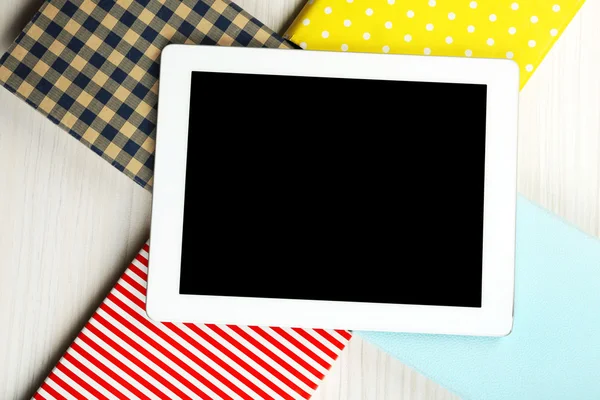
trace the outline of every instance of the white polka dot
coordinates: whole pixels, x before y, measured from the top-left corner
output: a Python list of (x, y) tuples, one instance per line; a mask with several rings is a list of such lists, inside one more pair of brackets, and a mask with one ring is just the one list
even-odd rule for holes
[(371, 36), (369, 32), (365, 32), (363, 35), (363, 39), (365, 40), (369, 40)]
[(371, 8), (367, 8), (365, 12), (367, 16), (372, 16), (373, 14), (373, 10)]
[(528, 46), (532, 48), (536, 46), (536, 41), (534, 40), (529, 40), (528, 42)]
[(476, 1), (471, 1), (469, 6), (471, 6), (469, 7), (473, 9), (477, 8), (477, 4), (478, 5)]
[(514, 57), (514, 53), (510, 51), (509, 50), (506, 54), (506, 56), (508, 59), (512, 59)]
[(456, 18), (456, 14), (454, 12), (450, 12), (448, 15), (448, 19), (450, 20), (454, 20)]
[(307, 48), (307, 44), (306, 42), (301, 42), (299, 45), (302, 49), (306, 49)]
[(468, 48), (465, 52), (465, 54), (467, 57), (471, 57), (472, 55), (472, 51), (469, 49)]
[(495, 42), (493, 38), (488, 38), (486, 42), (488, 46), (493, 46)]
[(426, 30), (428, 31), (432, 31), (434, 29), (434, 25), (430, 23), (429, 22), (426, 26)]
[(354, 0), (347, 0), (348, 3), (353, 3)]
[(388, 21), (384, 24), (385, 28), (390, 29), (391, 29), (393, 25), (392, 22)]
[(308, 19), (304, 19), (303, 21), (303, 25), (305, 26), (308, 26), (310, 23), (310, 19), (306, 18)]
[(436, 5), (436, 0), (429, 0), (428, 5), (431, 7), (435, 7)]
[(555, 12), (559, 12), (560, 10), (560, 6), (557, 4), (556, 4), (552, 6), (552, 10)]
[(447, 36), (445, 39), (445, 42), (448, 44), (452, 44), (453, 42), (453, 38), (451, 36)]
[(347, 19), (343, 21), (343, 23), (345, 27), (350, 27), (352, 24), (351, 20)]
[(475, 31), (475, 27), (473, 25), (469, 25), (467, 28), (467, 30), (469, 33), (473, 33)]
[(525, 68), (527, 70), (525, 71), (531, 72), (533, 69), (533, 65), (531, 64), (527, 64)]
[(383, 53), (389, 53), (390, 49), (390, 47), (386, 45), (382, 48)]
[(490, 16), (489, 14), (489, 19), (491, 22), (495, 22), (497, 20), (497, 16), (495, 14), (491, 14)]
[(395, 1), (396, 0), (389, 0), (387, 1), (389, 5), (394, 5)]
[(517, 31), (515, 27), (511, 27), (508, 29), (508, 33), (511, 35), (514, 35), (516, 32)]
[(327, 6), (324, 10), (325, 14), (331, 14), (332, 12), (332, 8), (328, 6), (328, 8)]
[(550, 35), (553, 36), (553, 37), (558, 35), (558, 30), (554, 28), (550, 30)]
[(347, 44), (342, 44), (341, 46), (341, 50), (343, 51), (347, 51), (349, 47), (348, 46)]
[(328, 31), (323, 31), (321, 35), (324, 38), (328, 38), (329, 36), (330, 35)]
[(429, 48), (424, 48), (424, 54), (426, 55), (430, 55), (431, 53), (431, 49)]
[(410, 10), (408, 10), (406, 15), (407, 15), (408, 18), (413, 18), (415, 14), (414, 11)]
[(412, 36), (410, 34), (406, 34), (404, 37), (404, 39), (406, 42), (410, 42), (412, 40)]
[(532, 24), (533, 22), (534, 24), (538, 22), (538, 20), (539, 20), (537, 16), (531, 16), (530, 20)]
[(515, 2), (514, 1), (511, 5), (511, 9), (514, 10), (518, 10), (519, 8), (519, 4)]

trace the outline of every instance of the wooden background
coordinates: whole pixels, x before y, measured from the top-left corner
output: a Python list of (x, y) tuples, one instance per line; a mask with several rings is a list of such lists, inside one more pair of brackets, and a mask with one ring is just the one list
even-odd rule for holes
[[(33, 393), (149, 235), (151, 195), (7, 91), (0, 88), (0, 399), (22, 399)], [(521, 93), (519, 147), (519, 192), (593, 235), (600, 236), (600, 32), (600, 0), (589, 0)], [(317, 392), (316, 399), (453, 399), (452, 394), (356, 336)], [(41, 4), (41, 0), (0, 0), (0, 52), (5, 50)], [(239, 0), (238, 4), (268, 25), (282, 32), (302, 6), (302, 0)]]

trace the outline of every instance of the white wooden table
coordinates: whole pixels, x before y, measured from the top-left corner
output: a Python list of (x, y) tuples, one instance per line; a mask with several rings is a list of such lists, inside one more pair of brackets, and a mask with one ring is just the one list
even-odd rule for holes
[[(151, 195), (6, 90), (0, 89), (0, 399), (26, 398), (33, 393), (146, 239), (149, 233)], [(589, 233), (600, 236), (600, 46), (597, 41), (600, 36), (600, 0), (589, 0), (521, 93), (519, 155), (519, 191)], [(317, 392), (316, 399), (451, 399), (455, 396), (356, 336)], [(302, 6), (302, 0), (239, 0), (239, 5), (277, 31), (283, 31)], [(41, 0), (0, 0), (0, 52), (4, 51), (40, 5)]]

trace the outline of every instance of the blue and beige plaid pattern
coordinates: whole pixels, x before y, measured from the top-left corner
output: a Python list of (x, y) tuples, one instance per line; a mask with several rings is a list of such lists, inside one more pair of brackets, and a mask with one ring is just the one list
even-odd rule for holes
[(0, 83), (16, 94), (142, 186), (150, 190), (152, 185), (159, 62), (160, 50), (169, 43), (188, 43), (235, 46), (291, 48), (286, 41), (233, 3), (223, 0), (47, 0), (0, 60)]

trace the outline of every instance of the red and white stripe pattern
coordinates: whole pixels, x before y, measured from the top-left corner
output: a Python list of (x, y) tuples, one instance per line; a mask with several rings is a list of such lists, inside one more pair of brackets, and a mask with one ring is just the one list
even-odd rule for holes
[(148, 245), (145, 245), (71, 346), (35, 394), (34, 399), (269, 399), (309, 399), (352, 335), (347, 331), (333, 330), (199, 324), (157, 323), (148, 319), (145, 312), (145, 301), (147, 274)]

